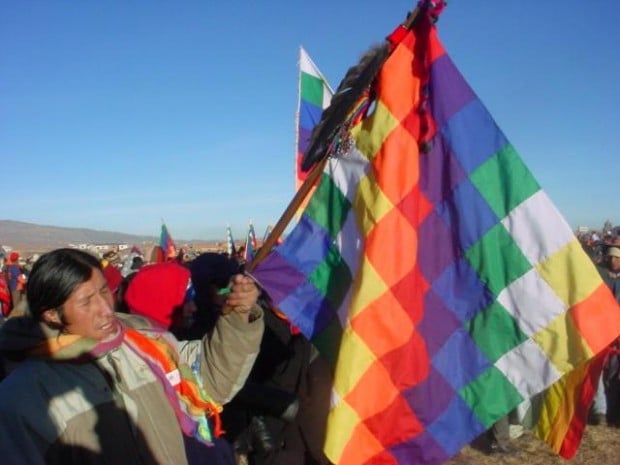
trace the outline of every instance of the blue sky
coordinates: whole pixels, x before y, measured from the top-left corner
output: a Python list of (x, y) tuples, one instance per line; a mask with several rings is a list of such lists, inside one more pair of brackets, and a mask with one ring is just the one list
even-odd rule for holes
[[(298, 51), (302, 45), (334, 87), (369, 46), (380, 41), (402, 20), (415, 1), (338, 0), (190, 1), (174, 2), (129, 0), (37, 1), (2, 1), (0, 20), (0, 151), (3, 175), (0, 219), (158, 236), (162, 218), (175, 239), (224, 239), (227, 223), (238, 240), (244, 236), (250, 219), (260, 237), (268, 224), (275, 224), (294, 194), (295, 114), (297, 105)], [(452, 0), (437, 23), (446, 50), (571, 226), (586, 225), (599, 228), (606, 219), (620, 225), (620, 212), (615, 191), (620, 173), (620, 48), (620, 3), (614, 0), (545, 2), (530, 0)]]

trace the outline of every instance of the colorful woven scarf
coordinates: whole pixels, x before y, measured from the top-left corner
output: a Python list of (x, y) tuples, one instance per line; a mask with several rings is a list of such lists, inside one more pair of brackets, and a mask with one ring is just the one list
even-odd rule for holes
[(157, 338), (151, 338), (133, 329), (125, 329), (125, 341), (132, 350), (147, 363), (162, 384), (165, 393), (174, 411), (183, 433), (207, 444), (212, 444), (213, 438), (209, 426), (208, 417), (214, 422), (213, 434), (217, 437), (222, 434), (220, 414), (222, 408), (208, 397), (189, 366), (179, 361), (177, 352), (165, 338), (163, 334)]
[[(182, 431), (186, 435), (211, 446), (214, 437), (218, 437), (223, 433), (220, 416), (222, 407), (209, 398), (190, 367), (180, 361), (174, 345), (165, 338), (167, 333), (149, 328), (150, 336), (119, 323), (119, 332), (113, 339), (103, 342), (74, 335), (58, 335), (39, 342), (27, 352), (32, 356), (61, 361), (80, 362), (96, 358), (117, 347), (123, 342), (148, 365), (163, 387), (166, 396), (174, 411)], [(213, 433), (209, 425), (209, 418), (213, 424)]]

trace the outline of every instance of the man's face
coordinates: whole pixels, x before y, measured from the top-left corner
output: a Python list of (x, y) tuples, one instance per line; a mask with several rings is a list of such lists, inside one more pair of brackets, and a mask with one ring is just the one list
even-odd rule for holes
[(610, 270), (613, 272), (620, 272), (620, 257), (618, 257), (610, 256), (609, 260), (610, 264)]
[(87, 281), (77, 286), (73, 292), (64, 304), (64, 317), (66, 322), (65, 329), (67, 333), (100, 340), (105, 340), (115, 335), (119, 329), (113, 306), (113, 297), (102, 273), (98, 269), (94, 269), (91, 278)]

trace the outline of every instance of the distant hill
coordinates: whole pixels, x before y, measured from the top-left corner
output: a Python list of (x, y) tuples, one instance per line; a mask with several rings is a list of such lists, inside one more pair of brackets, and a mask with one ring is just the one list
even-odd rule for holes
[(152, 243), (159, 241), (159, 237), (134, 235), (117, 232), (103, 231), (81, 228), (71, 228), (41, 225), (9, 220), (0, 220), (0, 245), (7, 245), (15, 249), (35, 251), (44, 250), (75, 244), (87, 243), (92, 244), (134, 244), (138, 245), (145, 242)]

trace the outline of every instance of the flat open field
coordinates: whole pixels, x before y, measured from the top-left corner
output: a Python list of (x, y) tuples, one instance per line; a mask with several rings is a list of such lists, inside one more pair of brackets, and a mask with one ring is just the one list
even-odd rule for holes
[(464, 449), (447, 464), (452, 465), (551, 465), (559, 464), (566, 465), (615, 465), (620, 464), (620, 429), (603, 426), (587, 426), (579, 451), (573, 459), (567, 460), (561, 458), (552, 453), (546, 444), (536, 438), (531, 433), (526, 432), (519, 438), (510, 442), (517, 450), (516, 455), (507, 455), (497, 454), (487, 455), (470, 447)]

